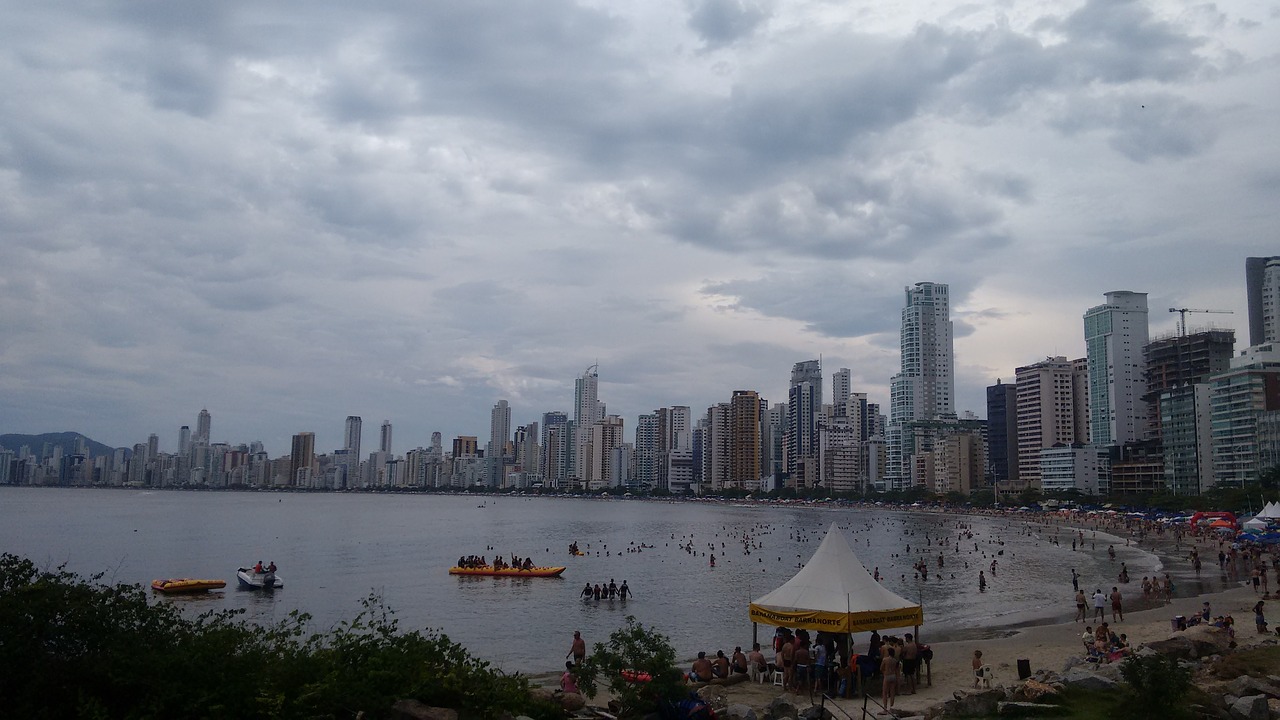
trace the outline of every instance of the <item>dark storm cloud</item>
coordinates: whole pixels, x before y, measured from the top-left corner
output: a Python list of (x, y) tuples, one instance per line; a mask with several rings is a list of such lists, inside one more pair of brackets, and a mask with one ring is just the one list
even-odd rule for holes
[(772, 13), (772, 9), (762, 2), (750, 2), (742, 0), (688, 0), (686, 4), (689, 11), (689, 25), (702, 40), (706, 48), (711, 49), (731, 44), (742, 38), (750, 36), (762, 23), (766, 22)]

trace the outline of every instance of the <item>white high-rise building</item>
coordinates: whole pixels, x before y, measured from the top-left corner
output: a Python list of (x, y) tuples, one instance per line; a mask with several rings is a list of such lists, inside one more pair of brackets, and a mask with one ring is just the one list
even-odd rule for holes
[(185, 457), (189, 456), (192, 439), (191, 431), (189, 426), (184, 425), (180, 427), (179, 436), (179, 448), (178, 452), (180, 457)]
[(851, 392), (851, 370), (848, 368), (840, 368), (837, 372), (833, 374), (832, 385), (833, 396), (832, 405), (838, 408), (845, 405)]
[(598, 398), (598, 366), (593, 364), (584, 371), (583, 375), (575, 380), (575, 392), (572, 465), (569, 474), (583, 481), (588, 466), (587, 459), (587, 447), (591, 438), (592, 426), (603, 418), (603, 407)]
[(1095, 445), (1117, 445), (1144, 439), (1150, 427), (1149, 407), (1143, 399), (1146, 389), (1144, 349), (1149, 342), (1147, 294), (1128, 291), (1105, 292), (1106, 303), (1089, 309), (1084, 315), (1084, 328), (1088, 369), (1090, 442)]
[(954, 364), (953, 325), (949, 315), (949, 287), (945, 283), (921, 282), (905, 289), (905, 303), (901, 316), (900, 351), (900, 372), (891, 379), (890, 417), (886, 435), (888, 458), (886, 481), (889, 489), (900, 489), (909, 481), (910, 471), (903, 465), (916, 452), (932, 449), (914, 447), (913, 434), (902, 432), (904, 424), (911, 421), (954, 417)]
[(511, 438), (511, 409), (507, 400), (499, 400), (491, 410), (490, 446), (500, 456), (503, 452), (506, 444)]
[(1084, 395), (1076, 389), (1074, 363), (1063, 356), (1045, 358), (1042, 362), (1016, 368), (1016, 437), (1017, 477), (1024, 486), (1041, 488), (1041, 450), (1060, 445), (1086, 442), (1084, 428), (1077, 426), (1076, 401)]
[(822, 405), (822, 377), (820, 360), (810, 360), (796, 363), (793, 367), (788, 396), (788, 410), (785, 442), (786, 452), (786, 468), (789, 486), (806, 486), (819, 479), (816, 467), (819, 454), (818, 419)]
[(499, 400), (491, 410), (491, 416), (490, 439), (485, 450), (486, 470), (488, 477), (488, 483), (490, 487), (502, 487), (504, 480), (502, 474), (506, 453), (506, 446), (512, 437), (511, 420), (511, 410), (507, 400)]

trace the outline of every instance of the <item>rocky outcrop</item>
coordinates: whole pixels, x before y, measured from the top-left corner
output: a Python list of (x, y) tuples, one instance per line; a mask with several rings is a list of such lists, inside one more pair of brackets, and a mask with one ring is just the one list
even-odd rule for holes
[(456, 710), (429, 706), (415, 699), (404, 699), (396, 702), (392, 705), (390, 717), (396, 720), (458, 720), (458, 714)]
[(744, 704), (730, 704), (725, 709), (723, 714), (717, 712), (717, 717), (723, 717), (727, 720), (757, 720), (757, 716), (755, 710), (749, 706)]
[(798, 720), (798, 711), (795, 705), (790, 702), (785, 696), (779, 696), (773, 700), (765, 710), (765, 720), (781, 720), (784, 718), (791, 720)]
[(1059, 705), (1025, 702), (1010, 701), (997, 703), (997, 716), (1002, 717), (1026, 718), (1063, 716), (1068, 713), (1068, 708)]
[(1254, 695), (1239, 698), (1229, 706), (1230, 717), (1242, 720), (1270, 720), (1270, 712), (1265, 695)]

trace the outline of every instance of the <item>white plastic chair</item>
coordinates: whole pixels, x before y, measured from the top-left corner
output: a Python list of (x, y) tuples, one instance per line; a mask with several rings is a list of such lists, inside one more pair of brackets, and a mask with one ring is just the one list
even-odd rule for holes
[(776, 686), (783, 686), (784, 682), (784, 674), (782, 670), (775, 670), (773, 673), (772, 683)]
[(994, 670), (992, 666), (988, 664), (982, 666), (979, 671), (980, 675), (979, 680), (979, 686), (985, 688), (992, 688), (994, 683)]

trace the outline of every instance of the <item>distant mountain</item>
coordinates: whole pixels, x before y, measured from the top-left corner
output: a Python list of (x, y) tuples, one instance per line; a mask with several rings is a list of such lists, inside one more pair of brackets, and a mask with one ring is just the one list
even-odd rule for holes
[(0, 448), (7, 449), (17, 453), (22, 446), (29, 446), (34, 454), (40, 456), (46, 443), (52, 446), (60, 446), (64, 455), (75, 453), (77, 441), (83, 437), (88, 448), (90, 456), (111, 455), (116, 449), (88, 438), (77, 432), (59, 432), (61, 433), (25, 434), (8, 434), (0, 435)]

